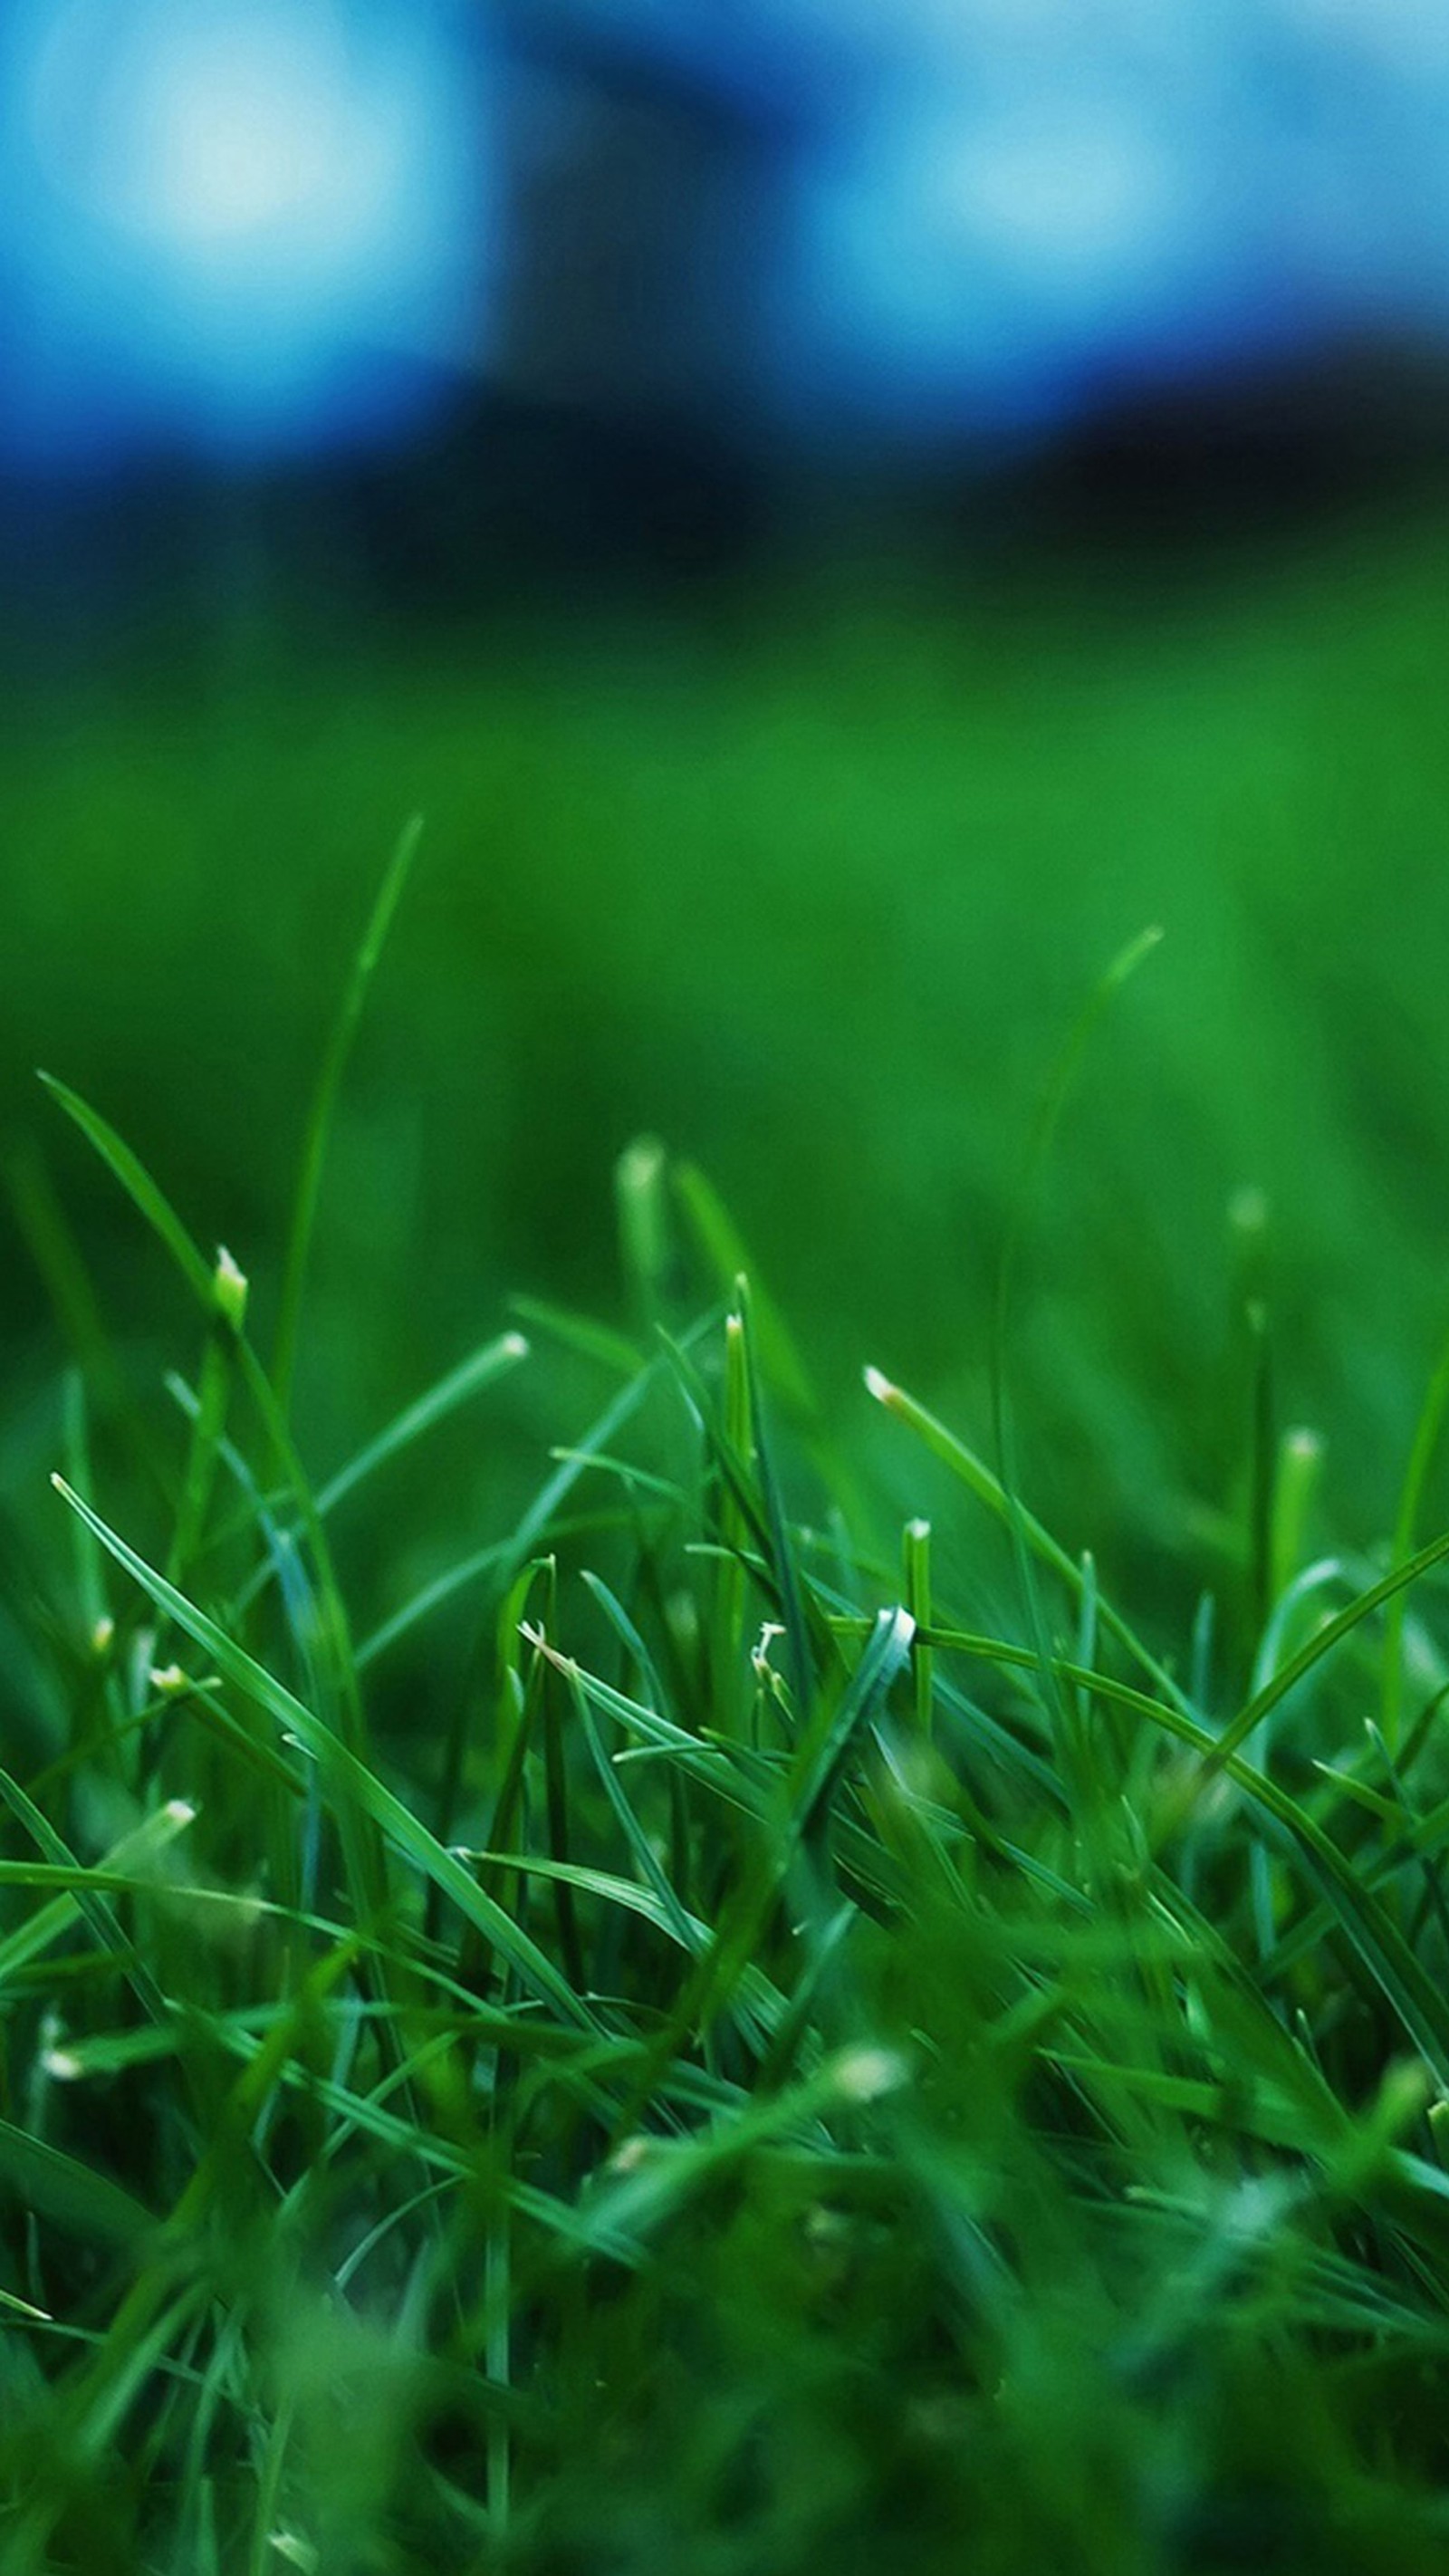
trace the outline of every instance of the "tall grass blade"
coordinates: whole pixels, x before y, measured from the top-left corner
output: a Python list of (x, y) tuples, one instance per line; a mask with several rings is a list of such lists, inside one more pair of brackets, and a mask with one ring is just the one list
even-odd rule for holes
[(280, 1418), (285, 1422), (290, 1413), (302, 1305), (328, 1142), (341, 1083), (385, 942), (413, 865), (423, 829), (422, 818), (415, 815), (403, 829), (376, 898), (328, 1041), (306, 1125), (282, 1279), (278, 1326), (271, 1373)]

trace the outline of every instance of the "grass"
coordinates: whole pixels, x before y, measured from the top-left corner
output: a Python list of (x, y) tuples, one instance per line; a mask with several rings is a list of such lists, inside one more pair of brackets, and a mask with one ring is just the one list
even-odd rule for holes
[[(212, 1242), (252, 1257), (263, 1348), (279, 1329), (278, 1171), (296, 1167), (333, 985), (385, 843), (417, 805), (428, 829), (346, 1086), (319, 1209), (296, 1428), (316, 1458), (341, 1457), (474, 1339), (511, 1289), (614, 1313), (612, 1166), (641, 1131), (709, 1173), (808, 1339), (812, 1375), (840, 1419), (864, 1348), (960, 1421), (985, 1422), (994, 1262), (1043, 1065), (1102, 963), (1147, 922), (1164, 927), (1162, 954), (1112, 1017), (1053, 1159), (1019, 1301), (1014, 1363), (1024, 1474), (1066, 1539), (1137, 1589), (1202, 1547), (1205, 1516), (1232, 1512), (1257, 1364), (1242, 1323), (1245, 1284), (1271, 1304), (1270, 1372), (1279, 1419), (1331, 1435), (1324, 1471), (1338, 1528), (1360, 1547), (1389, 1527), (1418, 1400), (1446, 1330), (1439, 1176), (1449, 1031), (1443, 1007), (1445, 529), (1342, 527), (1246, 576), (1145, 597), (1116, 578), (1032, 594), (888, 565), (830, 595), (759, 595), (728, 615), (492, 625), (389, 642), (368, 613), (148, 663), (131, 630), (85, 682), (24, 681), (0, 748), (0, 952), (15, 959), (0, 1020), (0, 1144), (29, 1139), (79, 1224), (121, 1340), (168, 1361), (183, 1319), (162, 1266), (39, 1114), (32, 1070), (46, 1064), (106, 1110)], [(55, 1355), (33, 1263), (16, 1247), (0, 1263), (7, 1380), (43, 1412)], [(489, 1520), (521, 1495), (519, 1444), (560, 1435), (526, 1379), (495, 1416), (510, 1483), (476, 1497)]]
[[(702, 1175), (636, 1145), (618, 1172), (631, 1332), (531, 1301), (322, 1479), (304, 1465), (289, 1405), (308, 1368), (308, 1251), (343, 1060), (405, 860), (391, 872), (342, 1005), (305, 1141), (270, 1360), (254, 1341), (242, 1269), (202, 1248), (133, 1147), (74, 1090), (50, 1088), (182, 1288), (194, 1376), (144, 1398), (82, 1268), (66, 1271), (90, 1366), (65, 1382), (57, 1498), (7, 1584), (11, 1719), (0, 1879), (0, 2564), (10, 2573), (517, 2570), (519, 2576), (794, 2576), (808, 2569), (1222, 2576), (1235, 2569), (1433, 2571), (1449, 2563), (1449, 1779), (1435, 1577), (1449, 1549), (1421, 1520), (1445, 1390), (1432, 1385), (1386, 1547), (1320, 1544), (1315, 1444), (1246, 1409), (1237, 1536), (1205, 1538), (1188, 1620), (1107, 1584), (1018, 1492), (1008, 1410), (1016, 1234), (999, 1264), (996, 1459), (875, 1366), (848, 1406), (813, 1398), (806, 1364)], [(429, 1461), (527, 1378), (554, 1418), (554, 1452), (507, 1515), (483, 1530)], [(445, 1553), (384, 1614), (357, 1571), (413, 1562), (397, 1494), (420, 1502)], [(1043, 1156), (1079, 1050), (1070, 1042), (1039, 1139)], [(873, 1414), (893, 1467), (878, 1479), (861, 1427)]]
[[(482, 2576), (803, 2576), (806, 2569), (1217, 2576), (1243, 2568), (1432, 2576), (1449, 2563), (1449, 1897), (1442, 1215), (1443, 528), (1337, 535), (1256, 581), (1162, 598), (786, 600), (721, 631), (589, 626), (401, 652), (289, 641), (44, 692), (3, 742), (0, 1083), (20, 1241), (0, 1269), (0, 2572)], [(357, 854), (420, 799), (429, 823), (387, 871), (349, 976), (334, 925), (364, 915)], [(1122, 993), (1100, 967), (1147, 920), (1168, 935)]]

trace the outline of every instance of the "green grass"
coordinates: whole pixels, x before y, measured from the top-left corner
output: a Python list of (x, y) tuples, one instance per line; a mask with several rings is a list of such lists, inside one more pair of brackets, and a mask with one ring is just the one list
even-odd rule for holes
[[(1101, 1582), (957, 1430), (873, 1366), (856, 1401), (894, 1447), (893, 1484), (931, 1507), (901, 1528), (865, 1473), (854, 1415), (818, 1410), (786, 1321), (742, 1276), (731, 1221), (699, 1174), (635, 1147), (618, 1177), (634, 1336), (537, 1305), (417, 1396), (325, 1481), (303, 1466), (286, 1400), (307, 1355), (307, 1253), (343, 1056), (397, 888), (393, 871), (343, 1003), (303, 1150), (273, 1359), (248, 1338), (249, 1286), (229, 1254), (209, 1257), (129, 1144), (73, 1090), (50, 1086), (190, 1299), (196, 1380), (138, 1399), (95, 1307), (91, 1376), (68, 1378), (48, 1536), (9, 1587), (10, 1757), (0, 1889), (0, 2560), (21, 2571), (697, 2571), (853, 2569), (1219, 2576), (1240, 2568), (1430, 2571), (1449, 2562), (1449, 1778), (1434, 1583), (1449, 1537), (1413, 1543), (1443, 1389), (1432, 1389), (1391, 1555), (1308, 1554), (1314, 1453), (1299, 1435), (1245, 1464), (1246, 1536), (1180, 1633)], [(397, 1561), (396, 1480), (527, 1375), (559, 1410), (554, 1464), (506, 1523), (475, 1529), (436, 1477), (421, 1488), (455, 1558), (382, 1619), (342, 1576), (333, 1531), (366, 1503)], [(1045, 1157), (1097, 1006), (1064, 1051), (1038, 1140)], [(996, 1363), (1010, 1371), (1015, 1235), (999, 1259)]]
[[(980, 1428), (995, 1259), (1044, 1064), (1103, 961), (1150, 922), (1165, 945), (1107, 1030), (1053, 1160), (1021, 1303), (1015, 1365), (1026, 1467), (1072, 1543), (1111, 1546), (1115, 1574), (1140, 1583), (1227, 1505), (1253, 1378), (1238, 1322), (1245, 1265), (1266, 1274), (1279, 1416), (1333, 1435), (1325, 1471), (1344, 1533), (1365, 1545), (1388, 1524), (1417, 1403), (1446, 1327), (1440, 1163), (1449, 1032), (1443, 1007), (1446, 531), (1437, 523), (1339, 532), (1246, 578), (1150, 599), (1109, 582), (1034, 596), (894, 573), (824, 596), (759, 597), (728, 620), (579, 621), (381, 644), (369, 622), (151, 665), (130, 651), (86, 685), (24, 694), (0, 748), (0, 950), (12, 964), (0, 1026), (0, 1140), (40, 1139), (125, 1338), (167, 1352), (179, 1320), (162, 1272), (38, 1115), (37, 1063), (100, 1102), (186, 1205), (199, 1232), (252, 1258), (264, 1348), (279, 1325), (278, 1175), (299, 1160), (321, 1026), (389, 844), (410, 811), (427, 817), (406, 907), (350, 1073), (319, 1214), (301, 1428), (318, 1457), (342, 1456), (482, 1330), (514, 1289), (615, 1312), (609, 1171), (633, 1135), (651, 1131), (712, 1176), (809, 1339), (813, 1373), (838, 1407), (849, 1402), (861, 1348)], [(14, 1251), (0, 1275), (0, 1327), (17, 1350), (13, 1382), (43, 1391), (55, 1357), (31, 1263)], [(1255, 1245), (1228, 1218), (1244, 1189), (1261, 1191), (1269, 1224)]]
[(405, 659), (266, 657), (34, 704), (0, 755), (12, 847), (0, 905), (11, 972), (0, 1050), (20, 1238), (0, 1289), (0, 2572), (649, 2575), (1226, 2575), (1241, 2568), (1432, 2576), (1449, 2563), (1449, 1818), (1443, 1444), (1443, 531), (1339, 544), (1174, 612), (1159, 601), (791, 603), (728, 634), (586, 632)]

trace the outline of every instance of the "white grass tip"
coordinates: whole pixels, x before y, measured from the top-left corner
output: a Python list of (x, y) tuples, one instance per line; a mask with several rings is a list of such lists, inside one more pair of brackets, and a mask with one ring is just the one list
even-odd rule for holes
[(770, 1649), (773, 1643), (785, 1635), (785, 1628), (778, 1622), (767, 1621), (762, 1624), (757, 1642), (751, 1650), (751, 1662), (758, 1677), (775, 1679), (770, 1661)]
[(180, 1829), (190, 1826), (196, 1820), (197, 1808), (190, 1801), (175, 1797), (165, 1803), (162, 1812), (168, 1822)]
[(847, 2100), (862, 2105), (870, 2104), (900, 2090), (909, 2081), (910, 2069), (907, 2059), (897, 2050), (876, 2046), (862, 2046), (845, 2052), (837, 2058), (831, 2071), (834, 2089)]
[(617, 1169), (619, 1186), (627, 1190), (642, 1190), (654, 1187), (662, 1176), (667, 1160), (666, 1149), (659, 1138), (644, 1134), (625, 1147), (619, 1158)]
[(906, 1525), (906, 1537), (915, 1544), (924, 1545), (931, 1539), (932, 1526), (928, 1518), (914, 1517)]
[(285, 2564), (303, 2571), (303, 2576), (314, 2576), (321, 2562), (317, 2548), (299, 2535), (280, 2529), (269, 2534), (269, 2547)]
[(515, 1330), (511, 1330), (503, 1336), (502, 1347), (503, 1354), (509, 1359), (520, 1362), (529, 1356), (531, 1347), (525, 1335)]
[(239, 1333), (244, 1326), (249, 1284), (247, 1278), (226, 1247), (221, 1245), (218, 1250), (214, 1274), (214, 1293), (217, 1310), (227, 1324)]
[(108, 1655), (115, 1638), (115, 1622), (110, 1616), (104, 1615), (97, 1618), (92, 1627), (90, 1635), (90, 1648), (93, 1656), (99, 1661)]
[(42, 2053), (41, 2064), (43, 2072), (52, 2082), (69, 2083), (80, 2079), (84, 2072), (83, 2062), (73, 2051), (51, 2046)]
[(863, 1374), (865, 1387), (872, 1398), (883, 1404), (888, 1404), (897, 1392), (892, 1382), (878, 1369), (872, 1365), (866, 1365)]
[(1284, 1435), (1283, 1447), (1286, 1458), (1296, 1464), (1304, 1466), (1316, 1464), (1323, 1456), (1324, 1444), (1322, 1436), (1310, 1426), (1292, 1426)]
[(11, 2292), (0, 2291), (0, 2305), (9, 2311), (46, 2325), (54, 2324), (52, 2313)]
[(152, 1689), (162, 1696), (172, 1696), (189, 1687), (189, 1678), (180, 1665), (174, 1662), (165, 1667), (150, 1667), (148, 1679)]

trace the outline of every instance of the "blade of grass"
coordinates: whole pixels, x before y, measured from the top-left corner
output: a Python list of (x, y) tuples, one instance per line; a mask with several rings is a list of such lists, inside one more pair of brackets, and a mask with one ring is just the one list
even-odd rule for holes
[[(1391, 1554), (1394, 1563), (1404, 1562), (1412, 1552), (1423, 1495), (1449, 1410), (1449, 1341), (1447, 1337), (1435, 1364), (1419, 1414), (1395, 1514)], [(1403, 1682), (1405, 1600), (1401, 1597), (1390, 1606), (1386, 1621), (1381, 1708), (1381, 1722), (1386, 1744), (1393, 1755), (1399, 1751)]]
[(327, 1045), (307, 1121), (285, 1261), (271, 1377), (281, 1421), (289, 1418), (302, 1306), (326, 1152), (340, 1086), (380, 956), (414, 861), (422, 831), (422, 817), (414, 816), (400, 836), (373, 907)]
[(593, 2029), (595, 2017), (536, 1945), (519, 1934), (502, 1909), (485, 1898), (461, 1863), (321, 1720), (121, 1539), (91, 1507), (57, 1478), (56, 1487), (71, 1509), (79, 1512), (114, 1558), (171, 1619), (201, 1646), (224, 1678), (262, 1709), (318, 1763), (324, 1783), (340, 1808), (354, 1807), (376, 1825), (397, 1851), (425, 1879), (437, 1885), (515, 1969), (525, 1987), (571, 2023)]
[(315, 1504), (319, 1516), (329, 1514), (346, 1495), (473, 1396), (511, 1372), (529, 1356), (529, 1346), (523, 1335), (510, 1331), (480, 1347), (402, 1411), (318, 1491)]
[(1137, 968), (1159, 943), (1163, 933), (1152, 927), (1136, 937), (1112, 961), (1066, 1039), (1052, 1069), (1028, 1149), (1001, 1250), (994, 1294), (989, 1377), (999, 1483), (1006, 1507), (1005, 1517), (1028, 1629), (1036, 1644), (1045, 1702), (1058, 1747), (1058, 1755), (1081, 1830), (1099, 1844), (1103, 1836), (1096, 1766), (1085, 1760), (1076, 1709), (1059, 1695), (1054, 1682), (1049, 1625), (1036, 1575), (1034, 1529), (1020, 1502), (1014, 1460), (1008, 1389), (1008, 1355), (1016, 1274), (1035, 1200), (1060, 1123), (1098, 1023)]
[[(1085, 1583), (1081, 1567), (1019, 1500), (1014, 1506), (1000, 1478), (966, 1444), (923, 1405), (872, 1366), (863, 1373), (868, 1393), (888, 1411), (904, 1422), (1005, 1527), (1016, 1513), (1022, 1538), (1035, 1556), (1061, 1578), (1075, 1604), (1080, 1605)], [(1098, 1620), (1120, 1643), (1150, 1680), (1185, 1715), (1195, 1715), (1181, 1686), (1138, 1637), (1105, 1595), (1097, 1592)]]
[(1216, 1741), (1207, 1776), (1223, 1764), (1281, 1702), (1344, 1640), (1378, 1609), (1388, 1603), (1449, 1557), (1448, 1531), (1356, 1596), (1344, 1610), (1328, 1621), (1249, 1700)]
[(97, 2171), (6, 2120), (0, 2118), (0, 2182), (27, 2208), (83, 2243), (97, 2243), (108, 2248), (134, 2248), (155, 2235), (160, 2221), (127, 2191)]
[[(693, 1164), (674, 1165), (670, 1175), (676, 1196), (721, 1291), (733, 1296), (736, 1281), (745, 1276), (756, 1282), (759, 1273), (729, 1212), (703, 1173)], [(804, 1419), (816, 1416), (817, 1400), (797, 1345), (774, 1302), (756, 1285), (753, 1291), (754, 1318), (762, 1357), (773, 1381), (792, 1410)]]

